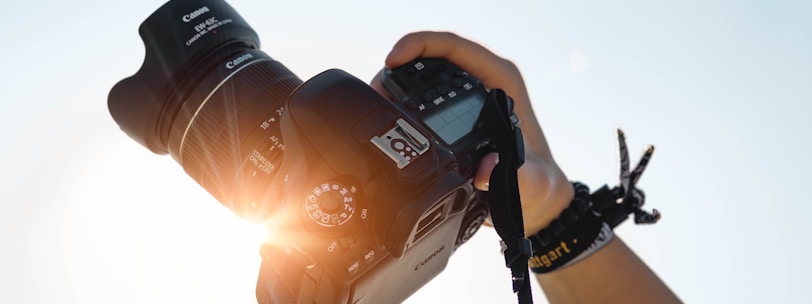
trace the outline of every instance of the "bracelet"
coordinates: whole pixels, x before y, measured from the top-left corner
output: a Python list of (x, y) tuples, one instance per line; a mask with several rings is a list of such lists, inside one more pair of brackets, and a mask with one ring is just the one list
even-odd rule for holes
[(574, 264), (588, 257), (602, 248), (611, 241), (614, 237), (614, 233), (612, 229), (608, 224), (604, 222), (600, 231), (597, 237), (591, 245), (587, 249), (587, 250), (578, 255), (576, 258), (570, 261), (564, 265), (558, 268), (559, 269), (563, 268), (570, 265)]
[(536, 273), (546, 273), (560, 268), (566, 265), (580, 261), (598, 250), (610, 241), (613, 236), (611, 228), (591, 208), (589, 188), (583, 184), (574, 181), (575, 197), (567, 208), (562, 211), (558, 218), (552, 221), (550, 225), (535, 235), (529, 237), (533, 247), (532, 254), (528, 261), (531, 270)]
[(654, 151), (653, 146), (649, 146), (634, 169), (630, 170), (629, 156), (624, 131), (617, 130), (620, 159), (620, 184), (611, 189), (605, 185), (591, 195), (588, 187), (578, 182), (573, 182), (575, 196), (568, 207), (547, 227), (534, 236), (529, 237), (532, 247), (532, 255), (527, 262), (534, 273), (546, 273), (577, 262), (596, 252), (609, 243), (614, 236), (612, 229), (627, 219), (633, 213), (635, 224), (654, 224), (662, 217), (655, 208), (651, 213), (641, 210), (645, 200), (644, 192), (636, 188), (636, 184), (646, 167)]

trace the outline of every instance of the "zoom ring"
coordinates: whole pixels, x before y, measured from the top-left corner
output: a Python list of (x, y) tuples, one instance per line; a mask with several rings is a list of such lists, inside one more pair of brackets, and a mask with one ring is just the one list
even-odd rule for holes
[[(236, 192), (253, 190), (235, 186), (235, 181), (240, 169), (248, 158), (257, 144), (266, 141), (269, 136), (280, 136), (278, 124), (263, 126), (263, 122), (278, 121), (288, 95), (303, 82), (279, 62), (270, 60), (260, 60), (247, 66), (226, 80), (214, 91), (191, 123), (185, 135), (181, 149), (180, 158), (187, 173), (197, 181), (222, 203), (233, 210), (236, 204), (245, 203), (232, 201), (236, 197), (251, 197)], [(261, 128), (265, 132), (255, 132)]]

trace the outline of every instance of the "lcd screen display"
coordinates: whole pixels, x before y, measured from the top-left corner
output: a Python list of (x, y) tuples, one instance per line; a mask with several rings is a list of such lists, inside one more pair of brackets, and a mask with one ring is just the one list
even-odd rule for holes
[(480, 112), (484, 104), (484, 98), (478, 94), (473, 94), (461, 100), (454, 100), (453, 104), (444, 106), (439, 110), (428, 115), (422, 121), (428, 126), (444, 141), (451, 146), (472, 130), (476, 122)]

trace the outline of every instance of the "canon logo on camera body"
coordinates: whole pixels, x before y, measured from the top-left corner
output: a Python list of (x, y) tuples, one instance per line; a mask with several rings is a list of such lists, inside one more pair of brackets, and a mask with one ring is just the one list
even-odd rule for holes
[(419, 269), (425, 265), (436, 256), (445, 249), (445, 244), (438, 249), (414, 267), (414, 271), (418, 271)]
[(232, 69), (240, 64), (245, 61), (255, 57), (251, 54), (250, 53), (240, 56), (233, 60), (226, 63), (226, 68), (228, 69)]
[(206, 6), (204, 6), (182, 17), (182, 20), (187, 23), (199, 16), (204, 14), (210, 11), (210, 9)]

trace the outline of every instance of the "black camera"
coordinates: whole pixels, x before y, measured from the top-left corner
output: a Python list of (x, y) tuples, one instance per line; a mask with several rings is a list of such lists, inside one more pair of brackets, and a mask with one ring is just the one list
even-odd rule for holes
[(108, 107), (117, 124), (130, 136), (157, 154), (170, 153), (190, 176), (239, 217), (266, 223), (279, 233), (261, 246), (263, 261), (257, 285), (258, 302), (371, 303), (402, 301), (444, 269), (453, 251), (475, 233), (488, 214), (487, 201), (470, 183), (480, 158), (495, 150), (478, 117), (489, 93), (478, 80), (452, 64), (439, 59), (419, 59), (396, 69), (381, 71), (383, 83), (394, 102), (384, 98), (364, 82), (340, 70), (327, 70), (304, 83), (283, 65), (259, 50), (258, 36), (231, 6), (221, 0), (173, 0), (159, 8), (138, 29), (147, 49), (144, 64), (136, 74), (119, 82), (109, 93)]

